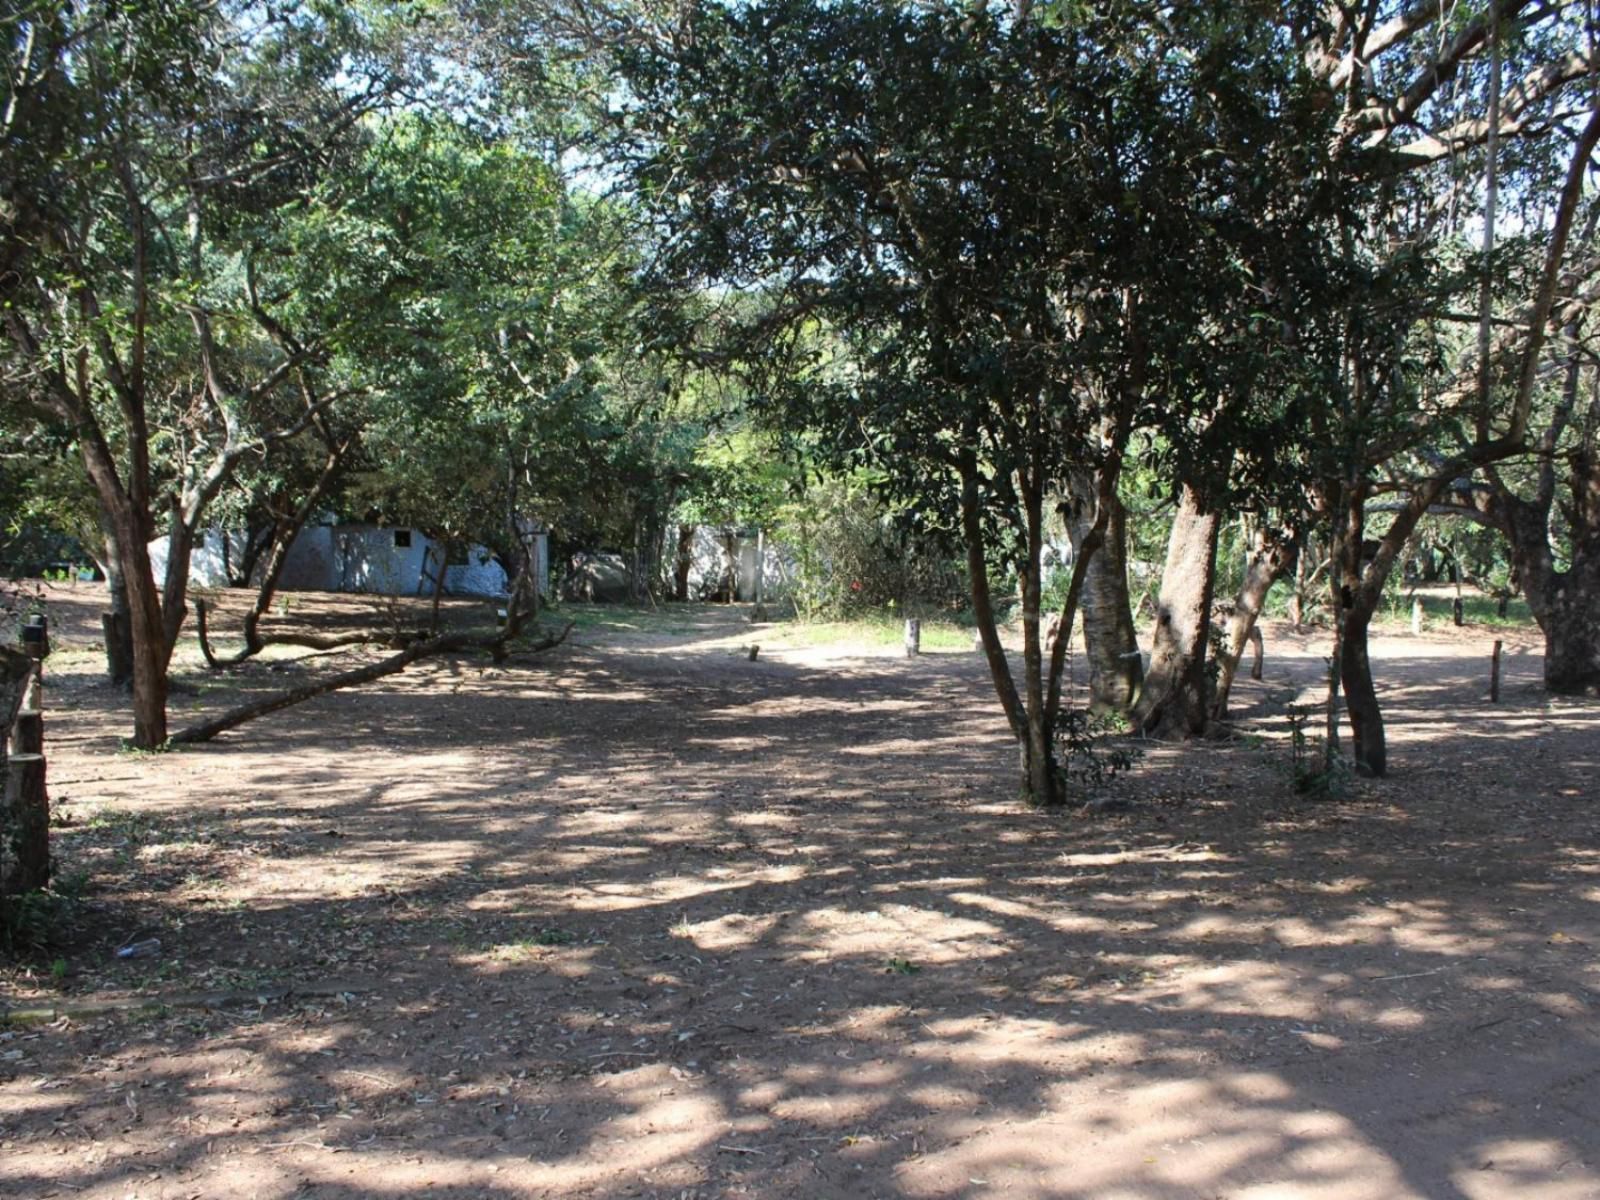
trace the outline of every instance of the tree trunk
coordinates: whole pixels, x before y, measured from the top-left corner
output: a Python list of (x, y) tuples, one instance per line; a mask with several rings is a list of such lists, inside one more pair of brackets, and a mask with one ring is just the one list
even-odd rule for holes
[(1185, 485), (1171, 533), (1153, 630), (1151, 663), (1134, 717), (1138, 725), (1149, 735), (1160, 738), (1181, 738), (1204, 733), (1207, 718), (1206, 667), (1214, 577), (1215, 554), (1220, 526), (1220, 515), (1202, 509), (1198, 496)]
[(259, 627), (270, 607), (293, 545), (323, 497), (336, 478), (345, 455), (353, 441), (347, 440), (341, 444), (330, 442), (327, 455), (318, 477), (295, 510), (285, 519), (276, 520), (260, 543), (250, 534), (251, 548), (246, 552), (245, 582), (253, 575), (263, 547), (267, 547), (267, 556), (253, 602), (243, 621), (244, 647), (224, 663), (213, 658), (206, 646), (203, 631), (200, 637), (207, 661), (212, 667), (237, 663), (261, 653), (268, 643), (260, 633)]
[[(1338, 630), (1338, 673), (1346, 703), (1355, 766), (1359, 773), (1382, 778), (1387, 772), (1386, 732), (1372, 674), (1368, 648), (1368, 631), (1376, 600), (1369, 581), (1363, 574), (1364, 495), (1358, 491), (1347, 497), (1330, 542), (1330, 589)], [(1376, 585), (1381, 592), (1382, 579)]]
[(1546, 689), (1555, 694), (1600, 694), (1600, 456), (1579, 452), (1572, 454), (1571, 503), (1565, 506), (1571, 546), (1570, 562), (1565, 570), (1554, 569), (1547, 533), (1549, 510), (1511, 498), (1513, 518), (1509, 525), (1515, 561), (1523, 579), (1529, 604), (1546, 640), (1544, 669)]
[[(1144, 681), (1144, 670), (1132, 613), (1126, 566), (1126, 512), (1120, 500), (1112, 497), (1103, 544), (1086, 568), (1080, 605), (1089, 678), (1090, 708), (1093, 713), (1129, 713), (1137, 700)], [(1074, 544), (1081, 542), (1093, 520), (1092, 503), (1095, 491), (1092, 479), (1075, 472), (1072, 487), (1074, 503), (1068, 506), (1067, 519)]]
[(274, 545), (278, 531), (278, 522), (260, 530), (246, 529), (245, 542), (236, 565), (236, 572), (231, 578), (234, 587), (250, 587), (263, 555)]
[(435, 578), (430, 603), (429, 636), (437, 636), (440, 629), (440, 613), (450, 552), (451, 543), (447, 541), (435, 542), (431, 539), (428, 553), (437, 553), (438, 559)]
[(689, 579), (693, 563), (693, 550), (697, 527), (692, 524), (681, 524), (678, 529), (674, 570), (674, 598), (680, 602), (686, 602), (689, 597)]
[[(464, 633), (446, 634), (419, 641), (391, 656), (371, 664), (309, 683), (263, 700), (248, 703), (195, 726), (184, 729), (171, 738), (172, 745), (191, 745), (209, 741), (220, 734), (258, 718), (335, 691), (355, 686), (398, 673), (413, 663), (428, 657), (459, 650), (490, 649), (500, 659), (508, 642), (519, 632), (520, 621), (513, 619), (501, 633), (489, 638)], [(574, 626), (570, 621), (559, 634), (549, 636), (526, 648), (528, 652), (541, 652), (561, 644)]]
[(1261, 679), (1261, 643), (1257, 625), (1266, 598), (1273, 584), (1299, 560), (1298, 547), (1289, 531), (1271, 531), (1262, 529), (1256, 532), (1256, 544), (1247, 563), (1244, 580), (1233, 605), (1226, 643), (1218, 659), (1219, 669), (1210, 715), (1214, 721), (1227, 718), (1229, 695), (1245, 648), (1254, 633), (1257, 655), (1252, 671), (1252, 678)]
[(110, 608), (102, 616), (102, 624), (108, 677), (113, 686), (126, 689), (132, 682), (133, 670), (132, 626), (120, 555), (114, 533), (107, 523), (105, 569)]
[(159, 594), (153, 573), (148, 547), (130, 505), (115, 514), (118, 549), (129, 606), (132, 672), (132, 698), (134, 730), (130, 745), (139, 749), (160, 749), (167, 741), (167, 671), (170, 657)]

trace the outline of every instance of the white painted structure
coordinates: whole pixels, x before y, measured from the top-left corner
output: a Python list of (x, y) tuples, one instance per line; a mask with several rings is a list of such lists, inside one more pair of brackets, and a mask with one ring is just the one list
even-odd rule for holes
[[(508, 595), (510, 579), (488, 548), (471, 544), (446, 563), (446, 548), (417, 530), (358, 523), (327, 523), (305, 527), (291, 544), (278, 585), (283, 590), (348, 592), (387, 595), (430, 595), (442, 565), (446, 595), (501, 597)], [(244, 551), (244, 534), (212, 530), (198, 541), (191, 558), (190, 583), (210, 587), (228, 586), (222, 551), (222, 537), (229, 537), (229, 557), (236, 562)], [(548, 586), (548, 534), (530, 530), (537, 590), (543, 593)], [(165, 572), (168, 540), (160, 538), (150, 544), (152, 563), (158, 580)]]
[[(692, 544), (689, 577), (689, 598), (700, 599), (718, 592), (727, 581), (731, 545), (735, 574), (735, 599), (748, 602), (757, 599), (757, 565), (759, 554), (761, 567), (760, 590), (762, 600), (773, 600), (788, 593), (794, 564), (781, 545), (756, 534), (744, 534), (713, 527), (697, 526)], [(673, 529), (665, 547), (669, 572), (677, 551), (677, 530)]]

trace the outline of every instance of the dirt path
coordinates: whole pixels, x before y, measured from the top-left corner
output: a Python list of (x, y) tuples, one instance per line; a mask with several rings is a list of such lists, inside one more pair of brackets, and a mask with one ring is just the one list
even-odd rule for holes
[[(1322, 644), (1274, 631), (1265, 682), (1243, 684), (1238, 707), (1255, 734), (1224, 745), (1152, 748), (1129, 788), (1131, 812), (1099, 821), (1020, 810), (1011, 800), (1014, 762), (977, 656), (825, 650), (702, 608), (663, 633), (590, 633), (533, 665), (503, 669), (443, 663), (277, 715), (197, 751), (151, 758), (110, 753), (114, 697), (64, 667), (52, 693), (52, 772), (65, 858), (94, 873), (89, 928), (62, 984), (10, 977), (16, 1002), (226, 991), (226, 1005), (75, 1019), (0, 1033), (0, 1192), (9, 1197), (863, 1197), (1590, 1198), (1600, 1195), (1600, 841), (1600, 705), (1544, 700), (1534, 652), (1510, 656), (1505, 704), (1484, 705), (1489, 632), (1377, 639), (1396, 777), (1327, 803), (1291, 795), (1282, 701), (1319, 686)], [(146, 925), (162, 953), (121, 963), (110, 950)], [(325, 996), (284, 996), (292, 982), (324, 984)], [(206, 710), (225, 699), (206, 692), (179, 704)], [(237, 686), (269, 686), (270, 663)]]

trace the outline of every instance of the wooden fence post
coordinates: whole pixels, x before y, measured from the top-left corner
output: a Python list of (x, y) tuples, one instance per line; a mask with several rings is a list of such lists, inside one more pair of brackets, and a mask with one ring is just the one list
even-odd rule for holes
[(914, 657), (920, 653), (920, 619), (913, 618), (905, 620), (904, 635), (904, 641), (905, 653), (907, 657)]
[(0, 799), (0, 830), (5, 844), (0, 847), (0, 894), (17, 894), (45, 887), (49, 883), (50, 861), (48, 838), (49, 816), (43, 726), (42, 662), (49, 650), (47, 620), (36, 616), (22, 629), (21, 646), (27, 665), (8, 739), (10, 751), (4, 774), (4, 792)]
[(1491, 662), (1490, 699), (1492, 703), (1498, 703), (1500, 698), (1501, 663), (1502, 653), (1502, 640), (1494, 640)]

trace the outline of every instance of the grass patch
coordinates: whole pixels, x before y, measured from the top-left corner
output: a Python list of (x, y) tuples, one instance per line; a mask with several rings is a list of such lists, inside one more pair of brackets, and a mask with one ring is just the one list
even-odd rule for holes
[[(904, 645), (904, 618), (896, 613), (874, 612), (842, 620), (806, 622), (792, 621), (783, 623), (781, 637), (786, 645), (816, 647), (839, 643), (865, 644), (876, 648), (895, 649)], [(972, 629), (947, 619), (923, 617), (920, 644), (923, 652), (970, 652), (973, 648)]]
[[(1499, 599), (1481, 594), (1466, 593), (1461, 596), (1464, 623), (1504, 629), (1528, 629), (1536, 625), (1527, 602), (1520, 597), (1509, 599), (1504, 617), (1499, 614)], [(1416, 596), (1422, 603), (1424, 628), (1440, 628), (1454, 626), (1453, 608), (1455, 596), (1447, 594), (1422, 594)], [(1387, 616), (1391, 622), (1409, 624), (1412, 614), (1412, 597), (1406, 593), (1396, 593), (1389, 602)]]

